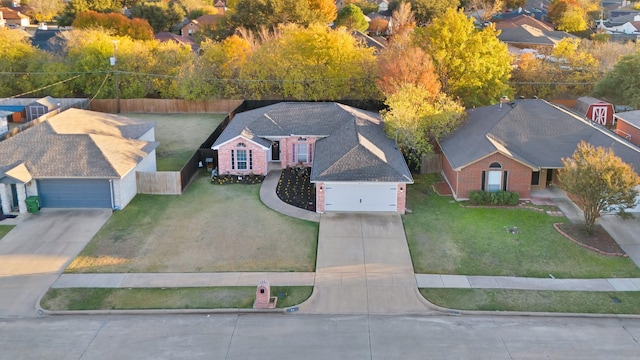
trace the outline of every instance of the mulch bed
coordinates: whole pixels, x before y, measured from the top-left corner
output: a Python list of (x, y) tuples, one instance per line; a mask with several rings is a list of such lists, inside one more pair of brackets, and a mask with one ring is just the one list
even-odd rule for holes
[(296, 168), (287, 168), (282, 171), (276, 190), (277, 196), (285, 203), (310, 211), (316, 211), (316, 197), (315, 186), (310, 181), (310, 168)]
[(574, 242), (586, 248), (597, 252), (603, 255), (614, 256), (627, 256), (625, 253), (610, 235), (599, 225), (594, 225), (594, 232), (590, 237), (584, 230), (584, 225), (578, 224), (559, 223), (554, 225), (564, 236), (569, 238)]
[(445, 181), (441, 181), (433, 185), (433, 188), (436, 193), (441, 196), (451, 196), (453, 195), (451, 190), (448, 184)]

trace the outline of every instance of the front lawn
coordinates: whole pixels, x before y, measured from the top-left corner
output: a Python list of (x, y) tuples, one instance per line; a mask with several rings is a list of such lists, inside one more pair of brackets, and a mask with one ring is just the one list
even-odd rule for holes
[(314, 271), (317, 244), (318, 224), (288, 217), (273, 211), (262, 204), (259, 198), (259, 185), (212, 185), (209, 176), (203, 173), (193, 183), (183, 195), (137, 195), (125, 209), (115, 212), (109, 220), (67, 269), (67, 272), (204, 272), (237, 271)]
[[(415, 176), (415, 184), (408, 188), (408, 206), (413, 212), (403, 217), (408, 242), (416, 273), (541, 277), (576, 278), (640, 277), (640, 271), (629, 258), (603, 256), (576, 245), (558, 233), (552, 225), (557, 222), (567, 222), (567, 218), (550, 216), (545, 213), (524, 208), (504, 208), (464, 207), (450, 197), (436, 196), (430, 186), (439, 179), (432, 176)], [(516, 227), (519, 233), (508, 233), (506, 229)]]
[(14, 226), (10, 225), (0, 225), (0, 239), (1, 239), (8, 233), (12, 230)]
[(499, 311), (522, 311), (545, 312), (623, 314), (640, 314), (640, 292), (588, 292), (566, 291), (539, 291), (504, 289), (420, 289), (421, 294), (432, 303), (451, 309), (464, 310)]
[[(255, 287), (204, 287), (200, 288), (136, 288), (132, 289), (112, 288), (84, 288), (50, 289), (41, 300), (41, 306), (45, 309), (54, 311), (77, 310), (117, 310), (140, 309), (207, 309), (230, 308), (252, 308), (256, 296)], [(283, 308), (299, 304), (306, 300), (311, 294), (313, 288), (309, 286), (295, 287), (273, 286), (271, 290), (271, 296), (278, 296), (277, 308)]]
[(146, 114), (134, 113), (132, 114), (123, 114), (124, 116), (152, 121), (156, 121), (155, 135), (156, 139), (160, 144), (156, 150), (158, 171), (179, 171), (191, 157), (199, 147), (217, 127), (227, 114)]

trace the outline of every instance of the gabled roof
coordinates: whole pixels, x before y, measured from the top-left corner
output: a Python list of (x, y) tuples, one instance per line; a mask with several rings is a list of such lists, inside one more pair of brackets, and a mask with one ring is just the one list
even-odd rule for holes
[(555, 29), (552, 24), (539, 20), (531, 16), (525, 14), (521, 14), (513, 18), (502, 20), (495, 23), (496, 29), (516, 28), (523, 25), (527, 25), (544, 31), (554, 31)]
[(58, 100), (50, 96), (46, 96), (46, 97), (35, 100), (34, 103), (35, 103), (45, 106), (50, 110), (59, 107), (60, 103)]
[(130, 171), (145, 157), (157, 147), (158, 143), (136, 139), (156, 125), (152, 122), (131, 119), (119, 116), (75, 109), (69, 109), (0, 143), (0, 178), (8, 176), (22, 164), (33, 178), (120, 178)]
[(553, 31), (543, 30), (527, 24), (525, 24), (512, 28), (503, 28), (498, 36), (498, 39), (506, 43), (514, 43), (535, 45), (544, 46), (554, 46), (561, 40), (565, 38), (577, 38), (576, 36), (562, 31)]
[(621, 112), (615, 114), (615, 118), (616, 117), (639, 129), (640, 129), (640, 110), (635, 110), (631, 111)]
[(191, 47), (194, 52), (198, 49), (198, 46), (192, 38), (175, 34), (170, 32), (159, 32), (154, 35), (154, 38), (162, 42), (171, 41), (182, 45), (186, 45)]
[(583, 140), (595, 146), (610, 147), (624, 161), (632, 165), (636, 171), (640, 170), (640, 149), (606, 130), (566, 110), (542, 100), (519, 100), (513, 103), (489, 106), (468, 110), (468, 120), (452, 134), (440, 142), (441, 149), (454, 169), (460, 169), (481, 159), (492, 153), (499, 152), (535, 168), (563, 168), (561, 159), (572, 156), (579, 142)]
[(296, 103), (283, 102), (237, 114), (214, 144), (213, 149), (240, 135), (266, 147), (270, 146), (270, 141), (266, 138), (277, 138), (293, 136), (311, 136), (321, 138), (316, 141), (311, 177), (311, 181), (369, 181), (412, 182), (413, 180), (404, 159), (392, 140), (386, 137), (379, 114), (358, 109), (338, 103)]
[(204, 14), (196, 19), (197, 23), (201, 24), (202, 25), (211, 25), (216, 23), (223, 18), (223, 15), (219, 14)]

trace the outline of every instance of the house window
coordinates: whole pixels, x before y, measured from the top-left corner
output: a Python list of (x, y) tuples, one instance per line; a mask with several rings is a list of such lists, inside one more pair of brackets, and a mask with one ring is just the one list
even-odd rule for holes
[(243, 170), (252, 169), (253, 167), (252, 151), (245, 149), (246, 145), (243, 143), (239, 143), (235, 146), (238, 148), (235, 152), (235, 158), (234, 155), (234, 150), (231, 150), (231, 168), (234, 169)]
[(540, 183), (540, 171), (534, 171), (533, 173), (532, 171), (531, 185), (539, 185)]
[(247, 150), (237, 150), (237, 166), (238, 170), (246, 170), (247, 168)]
[(309, 158), (308, 153), (309, 146), (305, 143), (299, 143), (298, 145), (298, 149), (297, 154), (298, 162), (307, 163)]
[(496, 162), (490, 163), (487, 181), (487, 192), (496, 192), (501, 190), (502, 184), (502, 179), (503, 175), (501, 170), (495, 170), (502, 168), (500, 164)]

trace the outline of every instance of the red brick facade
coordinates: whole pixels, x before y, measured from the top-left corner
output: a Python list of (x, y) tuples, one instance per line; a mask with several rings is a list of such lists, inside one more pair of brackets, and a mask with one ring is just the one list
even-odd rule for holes
[[(247, 175), (246, 174), (266, 175), (268, 170), (268, 156), (269, 150), (264, 148), (257, 144), (241, 137), (239, 137), (220, 146), (218, 150), (218, 173), (222, 175), (227, 174)], [(246, 169), (238, 169), (237, 162), (237, 150), (247, 150), (247, 165)], [(232, 160), (231, 151), (234, 150), (234, 160), (235, 164), (232, 165)], [(244, 144), (244, 147), (238, 146), (240, 144)]]
[[(283, 169), (289, 167), (298, 165), (299, 159), (297, 152), (299, 144), (308, 144), (307, 161), (302, 164), (306, 167), (311, 167), (315, 156), (315, 143), (318, 138), (312, 137), (302, 138), (295, 136), (292, 137), (280, 139), (280, 160)], [(294, 155), (294, 146), (296, 152)]]
[(622, 119), (618, 118), (616, 124), (616, 133), (620, 136), (628, 140), (634, 144), (640, 147), (640, 129), (628, 123)]
[[(468, 199), (470, 191), (481, 190), (483, 182), (482, 176), (484, 171), (485, 178), (484, 183), (487, 189), (487, 177), (490, 170), (501, 171), (501, 191), (504, 187), (504, 172), (507, 172), (506, 189), (508, 191), (518, 192), (521, 199), (529, 199), (531, 188), (532, 170), (531, 168), (500, 153), (496, 153), (487, 157), (465, 167), (459, 171), (454, 171), (445, 156), (442, 157), (443, 161), (443, 173), (454, 194), (454, 198), (458, 200)], [(498, 169), (490, 169), (491, 163), (497, 163), (502, 167)], [(545, 179), (541, 177), (540, 182), (544, 183)]]

